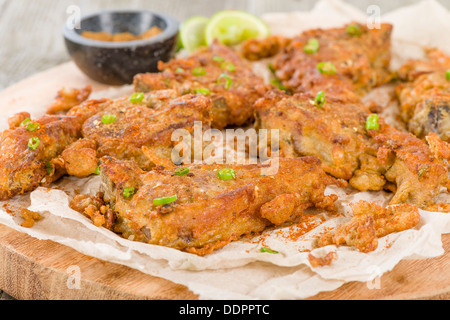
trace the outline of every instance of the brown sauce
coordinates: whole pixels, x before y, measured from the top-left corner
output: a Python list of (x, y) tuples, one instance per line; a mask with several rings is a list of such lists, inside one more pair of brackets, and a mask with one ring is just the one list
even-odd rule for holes
[(163, 32), (163, 30), (156, 26), (153, 27), (141, 34), (137, 36), (129, 32), (119, 33), (113, 34), (106, 32), (100, 32), (82, 31), (81, 36), (89, 39), (98, 41), (119, 42), (132, 41), (152, 38), (153, 37)]

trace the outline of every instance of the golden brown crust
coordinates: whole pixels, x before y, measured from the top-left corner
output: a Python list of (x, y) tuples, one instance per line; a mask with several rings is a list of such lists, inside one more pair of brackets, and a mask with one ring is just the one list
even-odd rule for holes
[[(161, 63), (159, 67), (162, 72), (153, 74), (141, 74), (134, 77), (135, 92), (146, 92), (167, 89), (174, 89), (181, 95), (192, 93), (199, 89), (206, 89), (210, 92), (206, 95), (212, 100), (212, 127), (220, 129), (230, 125), (246, 125), (253, 119), (253, 103), (259, 98), (263, 96), (268, 87), (261, 78), (254, 74), (249, 64), (230, 48), (214, 42), (209, 48), (201, 49), (185, 59), (174, 59), (166, 63)], [(201, 72), (196, 73), (199, 69)]]
[[(307, 93), (314, 95), (323, 90), (327, 91), (328, 95), (340, 100), (349, 102), (356, 101), (371, 89), (387, 82), (393, 77), (389, 71), (390, 59), (390, 37), (392, 30), (392, 26), (388, 24), (382, 24), (380, 29), (371, 30), (361, 24), (356, 24), (362, 33), (358, 36), (350, 35), (346, 32), (347, 25), (342, 28), (309, 30), (293, 38), (287, 46), (275, 56), (273, 64), (276, 77), (280, 80), (282, 85), (290, 91), (300, 93)], [(336, 74), (322, 74), (318, 69), (318, 64), (324, 62), (331, 62), (336, 69)], [(316, 39), (320, 45), (317, 53), (309, 54), (304, 52), (304, 48), (310, 39)]]

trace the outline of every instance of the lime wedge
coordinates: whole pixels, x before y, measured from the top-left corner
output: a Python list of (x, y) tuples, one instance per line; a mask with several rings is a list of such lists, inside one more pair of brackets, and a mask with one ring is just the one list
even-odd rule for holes
[(215, 39), (226, 45), (235, 45), (252, 38), (262, 38), (267, 37), (270, 33), (269, 27), (259, 18), (247, 12), (235, 10), (225, 10), (215, 13), (209, 20), (205, 29), (205, 39), (207, 45), (211, 45)]
[(194, 51), (202, 46), (206, 46), (204, 35), (204, 31), (209, 19), (205, 17), (201, 16), (194, 16), (184, 21), (180, 27), (180, 31), (179, 38), (181, 42), (181, 47), (186, 49), (190, 52)]

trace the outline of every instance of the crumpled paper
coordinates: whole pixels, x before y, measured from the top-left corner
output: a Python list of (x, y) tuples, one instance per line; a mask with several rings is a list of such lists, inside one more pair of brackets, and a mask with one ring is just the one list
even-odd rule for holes
[[(385, 192), (360, 192), (328, 186), (326, 193), (339, 195), (338, 206), (341, 215), (334, 217), (312, 210), (307, 213), (308, 223), (317, 226), (301, 236), (291, 237), (298, 231), (296, 225), (281, 229), (269, 230), (260, 236), (231, 243), (207, 256), (202, 257), (169, 248), (130, 241), (119, 236), (106, 229), (95, 227), (89, 219), (69, 208), (68, 204), (75, 189), (82, 193), (96, 194), (99, 187), (99, 176), (84, 179), (64, 178), (51, 189), (41, 188), (14, 201), (24, 201), (30, 210), (38, 212), (44, 217), (29, 229), (20, 226), (22, 218), (11, 215), (0, 209), (0, 223), (40, 239), (51, 240), (73, 248), (84, 254), (127, 266), (186, 286), (202, 299), (298, 299), (310, 297), (320, 292), (333, 290), (350, 281), (368, 282), (394, 268), (398, 262), (404, 259), (417, 259), (435, 257), (444, 254), (440, 234), (450, 233), (450, 214), (424, 211), (420, 209), (421, 221), (415, 228), (381, 238), (377, 250), (369, 253), (361, 253), (354, 248), (330, 246), (311, 250), (311, 254), (319, 258), (330, 252), (337, 252), (337, 259), (331, 265), (313, 268), (307, 259), (315, 236), (325, 229), (344, 223), (351, 218), (349, 204), (360, 200), (375, 201), (382, 205), (387, 205), (392, 195)], [(450, 43), (431, 36), (436, 33), (436, 29), (449, 24), (450, 13), (435, 1), (425, 1), (413, 6), (397, 10), (386, 15), (386, 20), (394, 24), (393, 49), (397, 64), (405, 61), (404, 45), (413, 46), (420, 49), (420, 45), (435, 45), (447, 50)], [(365, 21), (366, 14), (337, 0), (323, 0), (310, 12), (268, 14), (263, 17), (275, 33), (291, 36), (308, 28), (317, 27), (335, 27), (351, 21)], [(450, 203), (450, 196), (443, 188), (438, 201)], [(421, 19), (420, 32), (412, 36), (413, 28), (419, 15)], [(95, 96), (114, 97), (118, 92), (109, 90), (108, 92), (97, 92)], [(278, 254), (263, 253), (259, 250), (263, 245), (279, 252)], [(439, 13), (439, 20), (434, 14)]]

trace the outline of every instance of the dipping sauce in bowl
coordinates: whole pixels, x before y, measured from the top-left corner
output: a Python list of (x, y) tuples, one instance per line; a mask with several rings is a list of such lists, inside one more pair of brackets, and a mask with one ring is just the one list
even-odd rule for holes
[(80, 29), (65, 27), (63, 32), (67, 49), (73, 60), (80, 70), (92, 79), (98, 82), (110, 85), (120, 85), (131, 84), (135, 75), (139, 73), (152, 72), (158, 72), (157, 66), (159, 61), (168, 61), (174, 56), (177, 46), (179, 23), (172, 17), (163, 13), (148, 11), (121, 11), (104, 11), (86, 16), (81, 18)]

